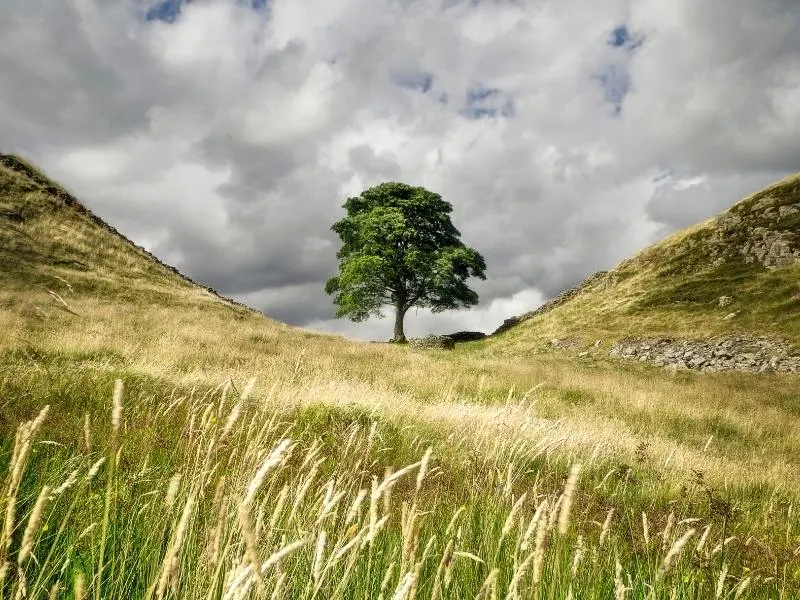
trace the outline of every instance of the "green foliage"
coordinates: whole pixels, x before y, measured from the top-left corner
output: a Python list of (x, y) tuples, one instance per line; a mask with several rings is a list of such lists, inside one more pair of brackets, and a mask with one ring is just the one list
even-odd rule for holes
[(412, 306), (431, 308), (434, 312), (475, 305), (478, 301), (478, 295), (466, 285), (468, 277), (485, 278), (485, 260), (477, 251), (464, 245), (460, 240), (460, 234), (450, 220), (452, 205), (433, 192), (401, 183), (384, 183), (363, 191), (360, 196), (349, 198), (344, 205), (348, 215), (332, 226), (344, 244), (337, 254), (339, 261), (339, 274), (328, 281), (325, 288), (327, 294), (335, 294), (334, 301), (338, 306), (337, 317), (347, 316), (358, 322), (373, 316), (381, 316), (381, 307), (391, 304), (401, 316)]

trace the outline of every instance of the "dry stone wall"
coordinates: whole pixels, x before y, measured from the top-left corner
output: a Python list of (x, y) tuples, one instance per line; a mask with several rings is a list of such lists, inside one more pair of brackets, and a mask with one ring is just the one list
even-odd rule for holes
[(567, 302), (592, 285), (607, 278), (609, 272), (605, 271), (598, 271), (589, 276), (579, 285), (563, 292), (551, 300), (543, 304), (536, 309), (522, 315), (510, 317), (503, 322), (491, 335), (497, 335), (513, 327), (522, 322), (549, 311)]
[(741, 371), (754, 373), (773, 372), (800, 373), (800, 355), (793, 353), (791, 347), (784, 342), (764, 337), (728, 336), (721, 336), (705, 340), (637, 339), (623, 340), (611, 349), (610, 355), (645, 362), (664, 367), (682, 368), (706, 372), (729, 371)]

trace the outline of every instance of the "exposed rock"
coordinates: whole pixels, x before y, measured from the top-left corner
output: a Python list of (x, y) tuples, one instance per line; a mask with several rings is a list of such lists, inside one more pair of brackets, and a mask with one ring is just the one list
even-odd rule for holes
[(681, 368), (710, 372), (735, 370), (756, 373), (774, 371), (800, 374), (800, 355), (792, 353), (790, 346), (785, 342), (765, 337), (754, 338), (745, 336), (722, 336), (705, 340), (639, 339), (625, 340), (614, 346), (609, 353), (610, 355), (642, 362), (650, 362), (658, 366), (664, 366), (672, 369)]
[(719, 297), (718, 301), (718, 305), (721, 309), (722, 308), (729, 306), (732, 302), (733, 298), (730, 296), (724, 296), (724, 295)]
[(553, 348), (558, 349), (567, 349), (576, 347), (582, 345), (581, 341), (577, 338), (554, 338), (549, 341), (549, 345)]
[(714, 219), (712, 233), (708, 241), (711, 263), (717, 266), (735, 257), (743, 258), (745, 263), (759, 263), (768, 268), (788, 266), (800, 261), (800, 233), (790, 219), (796, 219), (795, 215), (800, 214), (800, 203), (789, 198), (781, 197), (779, 189), (768, 189), (749, 201), (743, 201)]
[(445, 336), (451, 339), (456, 343), (473, 341), (484, 340), (487, 336), (485, 333), (476, 331), (462, 331), (460, 332), (452, 333)]
[(726, 315), (723, 319), (724, 320), (730, 320), (736, 317), (739, 313), (739, 311), (735, 311)]
[(412, 338), (408, 340), (408, 346), (419, 349), (439, 349), (452, 350), (455, 346), (455, 341), (448, 336), (440, 335), (430, 335), (420, 338)]
[(572, 299), (586, 289), (606, 279), (608, 275), (608, 271), (599, 271), (587, 277), (580, 285), (563, 292), (551, 300), (545, 303), (536, 309), (525, 314), (511, 317), (505, 320), (491, 335), (496, 335), (505, 331), (524, 321), (547, 312), (563, 304)]

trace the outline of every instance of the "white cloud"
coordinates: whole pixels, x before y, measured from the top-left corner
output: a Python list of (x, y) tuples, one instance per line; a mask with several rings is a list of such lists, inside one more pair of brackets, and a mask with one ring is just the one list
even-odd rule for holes
[[(378, 339), (388, 337), (390, 325), (380, 321), (359, 325), (330, 320), (334, 308), (321, 287), (334, 270), (338, 241), (329, 229), (346, 197), (383, 180), (401, 180), (430, 187), (454, 204), (454, 223), (488, 261), (488, 281), (475, 283), (483, 302), (470, 312), (409, 315), (409, 332), (493, 329), (509, 315), (524, 312), (596, 269), (607, 268), (663, 234), (717, 212), (751, 191), (794, 170), (800, 162), (800, 6), (793, 0), (684, 0), (510, 1), (270, 0), (267, 10), (251, 10), (247, 3), (219, 0), (185, 3), (173, 23), (143, 20), (153, 2), (82, 0), (52, 3), (11, 0), (0, 23), (0, 128), (1, 150), (27, 153), (118, 228), (191, 275), (288, 321)], [(614, 29), (625, 25), (621, 45), (610, 45)]]

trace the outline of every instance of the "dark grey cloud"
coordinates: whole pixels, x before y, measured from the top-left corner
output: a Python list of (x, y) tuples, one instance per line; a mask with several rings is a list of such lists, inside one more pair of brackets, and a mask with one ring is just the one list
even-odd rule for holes
[(722, 210), (746, 194), (798, 168), (800, 158), (800, 5), (794, 0), (674, 0), (441, 2), (370, 0), (273, 0), (267, 5), (214, 0), (171, 6), (168, 20), (147, 20), (144, 16), (161, 14), (151, 0), (109, 3), (98, 0), (11, 0), (0, 26), (0, 145), (29, 155), (127, 235), (192, 276), (288, 322), (367, 337), (386, 338), (387, 322), (357, 325), (331, 320), (333, 307), (322, 286), (335, 271), (338, 240), (330, 229), (347, 197), (381, 181), (400, 180), (434, 189), (454, 205), (453, 218), (465, 241), (487, 257), (488, 280), (475, 283), (483, 302), (474, 310), (433, 315), (420, 311), (409, 316), (409, 332), (494, 327), (505, 317), (531, 308), (598, 269), (608, 268), (659, 237)]

